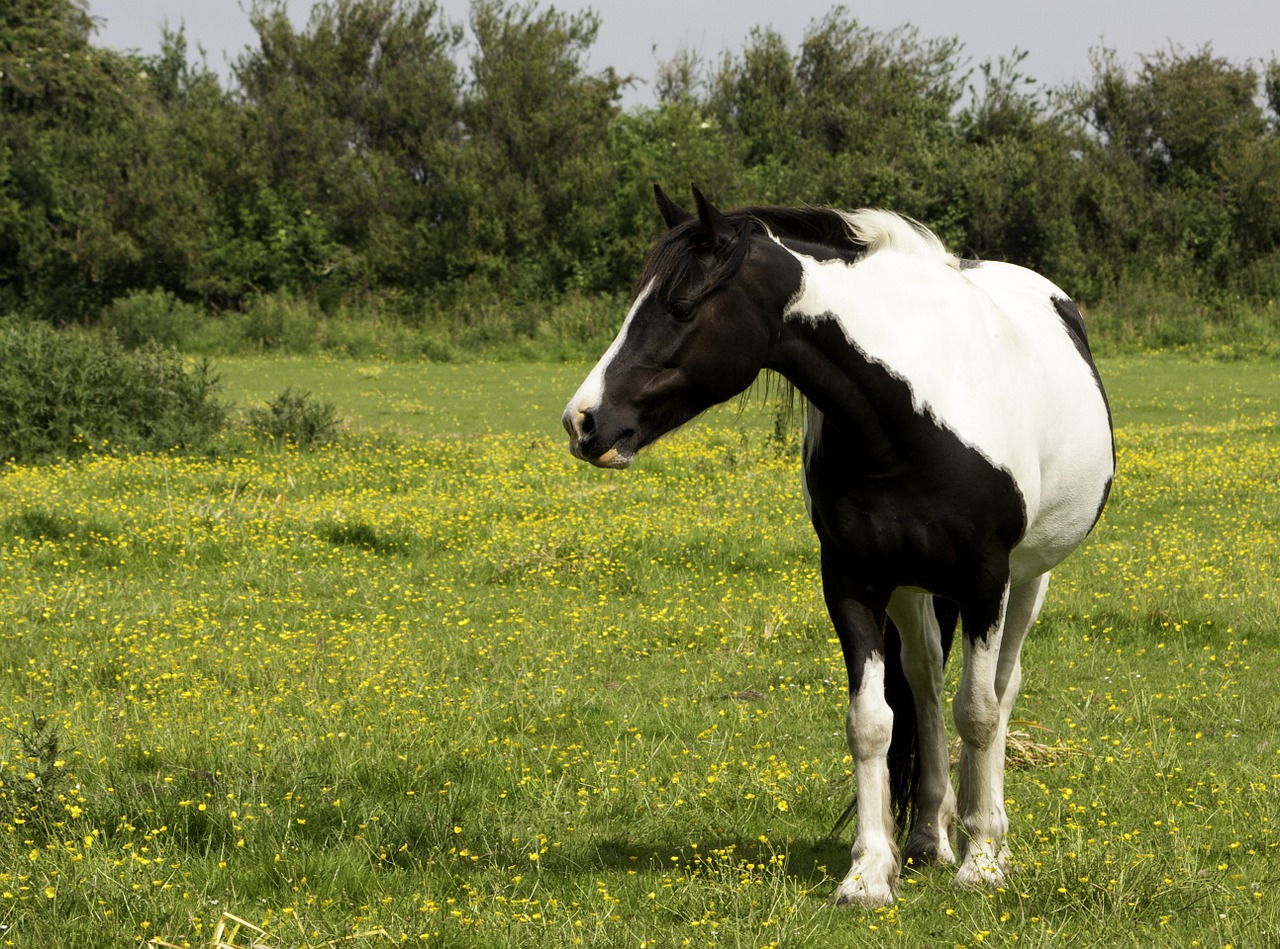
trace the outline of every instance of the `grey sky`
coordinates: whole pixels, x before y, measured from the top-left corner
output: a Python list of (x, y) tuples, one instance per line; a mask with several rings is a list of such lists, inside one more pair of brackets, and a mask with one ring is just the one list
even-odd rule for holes
[[(1192, 52), (1209, 43), (1216, 54), (1237, 63), (1262, 64), (1280, 55), (1280, 5), (1268, 0), (1168, 0), (1160, 4), (1122, 0), (1077, 0), (1071, 3), (1049, 3), (1032, 0), (897, 0), (867, 0), (846, 4), (851, 15), (864, 25), (882, 31), (910, 23), (924, 39), (957, 36), (972, 66), (1021, 49), (1029, 54), (1022, 69), (1049, 88), (1090, 78), (1089, 51), (1101, 45), (1117, 50), (1124, 64), (1135, 67), (1139, 57), (1177, 46)], [(816, 0), (644, 0), (638, 3), (621, 0), (561, 0), (539, 5), (569, 11), (595, 8), (603, 21), (590, 63), (595, 70), (608, 66), (646, 81), (627, 94), (627, 105), (652, 102), (652, 82), (658, 63), (685, 47), (714, 62), (724, 50), (741, 51), (753, 26), (772, 26), (795, 48), (809, 25), (826, 14), (834, 5)], [(206, 48), (210, 66), (225, 76), (228, 63), (255, 38), (240, 0), (90, 0), (90, 13), (106, 21), (95, 40), (100, 45), (149, 53), (157, 50), (161, 23), (185, 24), (189, 44)], [(469, 0), (442, 0), (441, 7), (450, 21), (466, 22)], [(291, 18), (305, 24), (312, 0), (289, 0)]]

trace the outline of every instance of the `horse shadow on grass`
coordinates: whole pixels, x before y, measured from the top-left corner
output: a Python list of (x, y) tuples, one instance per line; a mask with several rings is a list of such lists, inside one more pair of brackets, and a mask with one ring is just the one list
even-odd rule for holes
[[(570, 876), (588, 873), (676, 874), (703, 877), (783, 874), (817, 896), (830, 896), (849, 865), (849, 846), (838, 838), (773, 840), (764, 835), (757, 838), (707, 835), (698, 841), (638, 841), (620, 836), (573, 839), (571, 846), (543, 848), (535, 860), (538, 875)], [(472, 862), (453, 869), (462, 880), (472, 871), (482, 874), (521, 867), (532, 867), (530, 847), (510, 839), (494, 848), (481, 845)], [(439, 860), (440, 842), (420, 837), (409, 845), (381, 855), (377, 866), (386, 869), (425, 871)]]
[(642, 842), (618, 836), (595, 840), (571, 860), (583, 870), (588, 866), (599, 871), (634, 871), (638, 873), (671, 873), (711, 875), (750, 872), (782, 873), (821, 895), (833, 890), (846, 869), (849, 858), (849, 847), (836, 838), (828, 837), (812, 840), (775, 841), (761, 834), (758, 838), (721, 836), (711, 836), (699, 842), (673, 840)]

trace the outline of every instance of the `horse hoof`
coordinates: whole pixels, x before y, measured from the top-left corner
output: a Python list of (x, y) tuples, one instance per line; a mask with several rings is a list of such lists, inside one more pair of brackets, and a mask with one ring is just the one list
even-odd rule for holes
[(892, 905), (894, 901), (892, 882), (894, 874), (886, 872), (874, 872), (869, 868), (854, 867), (846, 876), (837, 889), (833, 899), (834, 904), (838, 906), (858, 906), (868, 908), (876, 908)]
[(905, 861), (904, 865), (919, 869), (926, 867), (952, 865), (956, 864), (956, 859), (949, 842), (945, 838), (940, 842), (930, 840), (920, 843), (910, 842), (905, 850)]
[(865, 888), (860, 886), (850, 887), (842, 883), (837, 890), (833, 900), (835, 906), (848, 906), (872, 909), (891, 906), (894, 901), (892, 889), (887, 886), (871, 888)]
[(958, 870), (954, 881), (956, 886), (962, 889), (985, 890), (993, 890), (1003, 885), (1005, 878), (1005, 871), (993, 861), (973, 860), (965, 861)]

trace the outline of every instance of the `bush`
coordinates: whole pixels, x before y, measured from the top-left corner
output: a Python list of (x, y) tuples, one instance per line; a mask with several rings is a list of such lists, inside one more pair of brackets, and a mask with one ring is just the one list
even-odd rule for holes
[(1207, 351), (1228, 347), (1240, 351), (1271, 352), (1280, 326), (1280, 314), (1274, 304), (1252, 303), (1240, 294), (1225, 290), (1213, 292), (1194, 289), (1174, 276), (1161, 279), (1151, 275), (1139, 274), (1121, 280), (1104, 304), (1088, 309), (1086, 318), (1092, 346), (1096, 354), (1154, 349), (1199, 348)]
[(0, 461), (32, 462), (77, 455), (89, 450), (152, 451), (203, 444), (222, 427), (226, 411), (217, 398), (218, 380), (207, 361), (190, 366), (178, 352), (149, 343), (134, 352), (123, 347), (114, 335), (53, 329), (43, 324), (12, 322), (0, 323)]
[(265, 407), (250, 408), (248, 416), (250, 427), (271, 439), (289, 444), (299, 448), (310, 448), (332, 442), (338, 434), (338, 421), (335, 406), (316, 400), (308, 393), (296, 393), (289, 387), (274, 399), (268, 401)]
[(124, 346), (133, 349), (140, 348), (150, 343), (181, 348), (185, 348), (202, 323), (205, 314), (199, 306), (185, 303), (169, 292), (162, 290), (138, 291), (113, 301), (103, 312), (102, 325), (114, 334)]
[(38, 718), (28, 725), (9, 726), (10, 746), (0, 750), (6, 765), (13, 761), (12, 774), (24, 776), (16, 780), (0, 781), (0, 820), (24, 827), (24, 831), (43, 841), (52, 837), (66, 825), (66, 817), (72, 806), (83, 802), (73, 774), (64, 767), (65, 749), (61, 747), (60, 729), (52, 722)]
[(252, 350), (283, 352), (295, 354), (311, 354), (318, 348), (319, 327), (323, 318), (321, 311), (311, 300), (288, 293), (282, 293), (256, 295), (236, 320), (242, 341)]

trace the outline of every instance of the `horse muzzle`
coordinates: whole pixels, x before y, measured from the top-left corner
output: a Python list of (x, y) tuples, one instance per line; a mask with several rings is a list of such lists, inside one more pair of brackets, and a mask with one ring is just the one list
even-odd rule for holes
[(562, 423), (568, 434), (570, 441), (569, 448), (574, 457), (601, 468), (623, 469), (629, 467), (635, 458), (635, 452), (619, 445), (634, 433), (628, 430), (620, 437), (607, 444), (600, 438), (594, 414), (590, 409), (577, 409), (571, 404), (562, 417)]

